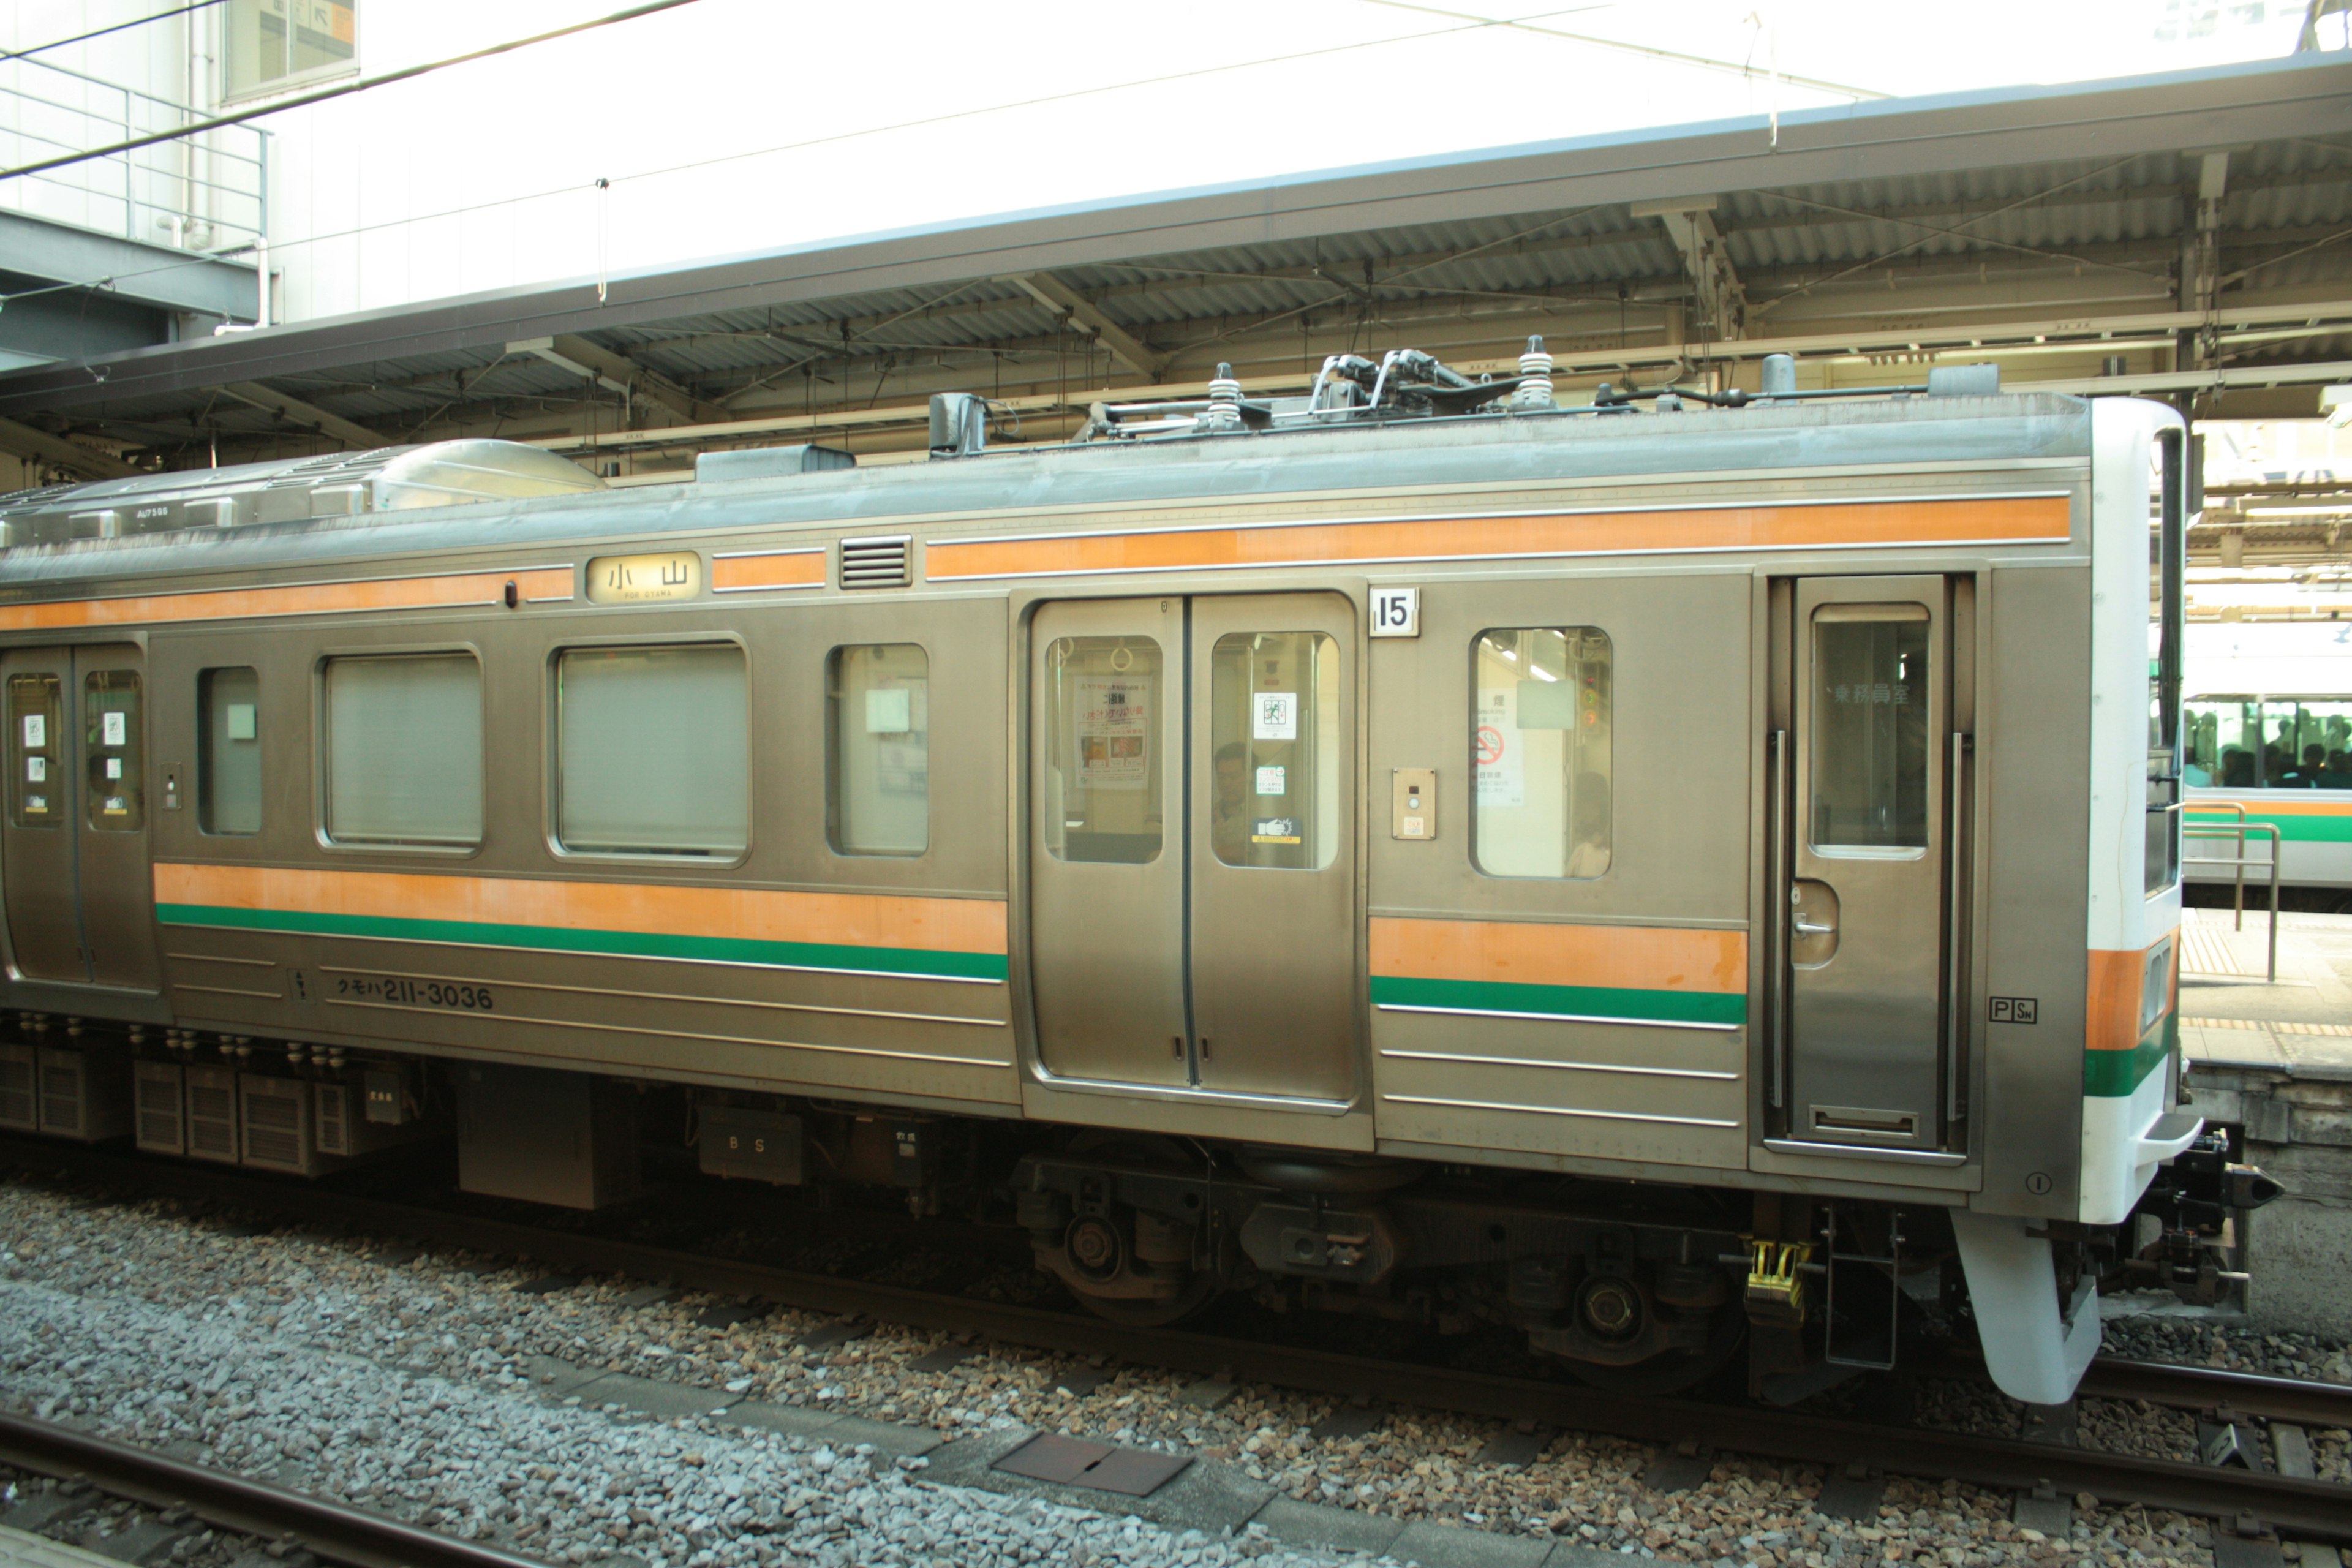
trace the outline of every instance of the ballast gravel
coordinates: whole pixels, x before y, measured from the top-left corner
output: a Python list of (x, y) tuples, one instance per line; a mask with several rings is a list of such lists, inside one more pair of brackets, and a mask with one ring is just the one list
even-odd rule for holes
[[(530, 1294), (535, 1269), (310, 1232), (252, 1234), (166, 1201), (113, 1205), (23, 1180), (0, 1186), (0, 1402), (553, 1561), (688, 1568), (785, 1563), (1317, 1563), (1367, 1561), (1296, 1550), (1254, 1526), (1227, 1540), (1171, 1531), (1119, 1514), (925, 1482), (919, 1460), (704, 1418), (651, 1424), (542, 1384), (551, 1356), (587, 1371), (633, 1373), (725, 1395), (910, 1424), (947, 1438), (1022, 1426), (1196, 1455), (1299, 1500), (1642, 1558), (1759, 1568), (1920, 1563), (1941, 1568), (2119, 1568), (2211, 1563), (2204, 1521), (2078, 1499), (2072, 1530), (2053, 1537), (2012, 1523), (2006, 1492), (1889, 1478), (1876, 1519), (1849, 1521), (1816, 1509), (1822, 1476), (1804, 1468), (1717, 1455), (1696, 1487), (1662, 1492), (1643, 1479), (1657, 1451), (1608, 1437), (1561, 1433), (1512, 1463), (1487, 1456), (1496, 1424), (1421, 1411), (1390, 1410), (1352, 1436), (1318, 1433), (1333, 1402), (1248, 1384), (1205, 1407), (1179, 1375), (1119, 1366), (1089, 1388), (1068, 1359), (977, 1345), (956, 1365), (919, 1371), (909, 1363), (945, 1342), (887, 1326), (849, 1342), (810, 1351), (793, 1342), (825, 1320), (786, 1311), (724, 1327), (713, 1299), (614, 1279)], [(1945, 1421), (1924, 1386), (1922, 1421), (2013, 1430), (2019, 1406), (1973, 1385)], [(2084, 1426), (2169, 1427), (2170, 1412), (2093, 1419)], [(2344, 1435), (2314, 1433), (2315, 1448), (2340, 1468)]]

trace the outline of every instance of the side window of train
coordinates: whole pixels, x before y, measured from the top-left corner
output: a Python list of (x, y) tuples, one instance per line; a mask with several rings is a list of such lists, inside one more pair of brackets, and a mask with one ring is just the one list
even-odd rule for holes
[(93, 670), (85, 679), (84, 700), (87, 731), (85, 800), (89, 826), (99, 831), (139, 831), (143, 826), (143, 729), (141, 712), (141, 679), (131, 670)]
[(730, 644), (573, 648), (562, 652), (556, 662), (556, 838), (571, 853), (733, 859), (748, 849), (750, 816), (748, 676), (743, 648)]
[(929, 824), (928, 703), (928, 653), (918, 645), (903, 644), (835, 647), (829, 656), (827, 672), (829, 766), (828, 825), (833, 849), (844, 855), (919, 855), (927, 849)]
[(341, 658), (329, 660), (324, 670), (325, 723), (321, 741), (326, 837), (336, 844), (425, 848), (471, 848), (481, 843), (484, 788), (481, 679), (478, 663), (469, 652)]
[(1612, 652), (1609, 636), (1591, 626), (1488, 629), (1476, 639), (1474, 653), (1472, 858), (1479, 871), (1496, 877), (1593, 879), (1608, 871), (1612, 855)]
[(263, 778), (258, 725), (258, 679), (253, 667), (203, 669), (198, 678), (200, 721), (197, 742), (197, 812), (200, 831), (217, 836), (252, 836), (261, 826)]
[(2183, 733), (2185, 783), (2200, 787), (2352, 790), (2352, 698), (2267, 699), (2217, 697), (2186, 703)]
[(55, 827), (62, 821), (62, 803), (71, 797), (58, 771), (64, 750), (62, 731), (62, 698), (60, 679), (54, 674), (21, 674), (9, 679), (7, 692), (9, 774), (8, 806), (12, 825), (18, 827)]

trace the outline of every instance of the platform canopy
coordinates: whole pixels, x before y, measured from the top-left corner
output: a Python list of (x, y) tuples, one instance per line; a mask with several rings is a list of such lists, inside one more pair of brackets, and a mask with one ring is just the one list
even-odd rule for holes
[(1801, 386), (1919, 382), (1927, 364), (1999, 360), (2006, 385), (2171, 396), (2200, 418), (2315, 416), (2327, 384), (2352, 383), (2352, 57), (2341, 52), (2158, 77), (1915, 99), (1554, 141), (1000, 216), (614, 277), (502, 291), (41, 366), (0, 375), (0, 448), (35, 457), (63, 477), (490, 434), (545, 445), (625, 483), (675, 477), (706, 449), (818, 439), (878, 460), (921, 452), (929, 394), (974, 390), (994, 400), (991, 444), (1060, 439), (1100, 400), (1197, 391), (1226, 362), (1254, 395), (1301, 390), (1327, 353), (1418, 347), (1467, 371), (1510, 374), (1529, 334), (1546, 338), (1568, 401), (1596, 384), (1753, 384), (1763, 354), (1796, 355)]

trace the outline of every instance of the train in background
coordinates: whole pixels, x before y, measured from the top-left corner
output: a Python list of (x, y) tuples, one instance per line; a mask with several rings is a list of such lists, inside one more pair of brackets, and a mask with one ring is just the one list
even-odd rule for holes
[(1744, 1362), (1750, 1389), (1784, 1399), (1895, 1358), (1913, 1306), (1968, 1300), (2000, 1386), (2037, 1404), (2064, 1400), (2098, 1344), (2101, 1280), (2209, 1289), (2228, 1217), (2255, 1182), (2183, 1105), (2178, 1030), (2184, 426), (2160, 404), (2001, 393), (1990, 366), (1935, 370), (1925, 386), (1817, 399), (1775, 358), (1759, 395), (1664, 392), (1562, 408), (1536, 343), (1514, 379), (1475, 382), (1413, 352), (1332, 358), (1307, 398), (1256, 400), (1222, 375), (1203, 400), (1099, 407), (1077, 443), (992, 449), (978, 399), (935, 403), (931, 462), (868, 469), (820, 447), (706, 455), (692, 483), (616, 491), (541, 451), (481, 441), (57, 488), (0, 500), (0, 905), (5, 907), (0, 1126), (314, 1176), (405, 1138), (452, 1136), (467, 1189), (583, 1207), (630, 1200), (651, 1147), (778, 1187), (856, 1184), (1024, 1228), (1039, 1265), (1107, 1318), (1171, 1322), (1223, 1296), (1440, 1326), (1494, 1320), (1596, 1384), (1671, 1388)]
[[(2189, 826), (2186, 873), (2192, 882), (2234, 882), (2242, 857), (2249, 885), (2267, 885), (2270, 857), (2276, 853), (2281, 885), (2334, 895), (2337, 911), (2352, 910), (2352, 621), (2198, 622), (2187, 627), (2182, 775)], [(2235, 830), (2241, 820), (2255, 828), (2241, 843)]]

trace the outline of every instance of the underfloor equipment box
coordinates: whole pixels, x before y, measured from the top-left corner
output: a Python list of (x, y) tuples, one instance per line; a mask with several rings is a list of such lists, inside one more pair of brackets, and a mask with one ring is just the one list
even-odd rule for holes
[(132, 1131), (130, 1058), (127, 1046), (113, 1042), (96, 1042), (77, 1047), (37, 1047), (40, 1131), (46, 1135), (93, 1142), (126, 1136)]
[(798, 1116), (773, 1110), (706, 1104), (698, 1110), (698, 1142), (700, 1168), (705, 1173), (797, 1185), (803, 1181), (802, 1121)]
[(581, 1209), (601, 1208), (636, 1196), (641, 1185), (635, 1093), (628, 1085), (587, 1074), (544, 1068), (468, 1063), (458, 1069), (459, 1186), (468, 1192)]
[(0, 1043), (0, 1130), (28, 1132), (38, 1131), (37, 1062), (36, 1047), (26, 1044)]
[(188, 1065), (183, 1068), (187, 1124), (187, 1153), (194, 1158), (226, 1163), (238, 1163), (241, 1144), (236, 1069), (227, 1067)]
[(184, 1067), (175, 1062), (138, 1060), (132, 1066), (135, 1120), (134, 1144), (142, 1152), (180, 1156), (187, 1152)]

